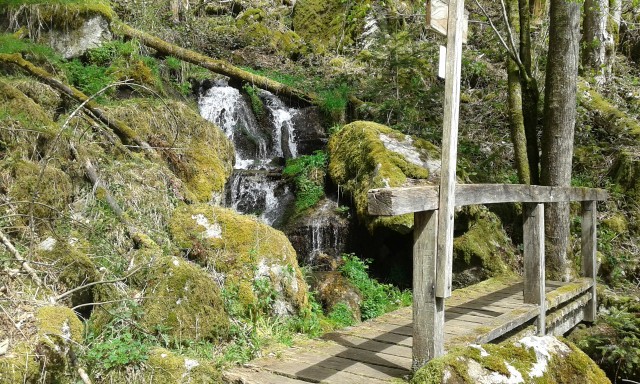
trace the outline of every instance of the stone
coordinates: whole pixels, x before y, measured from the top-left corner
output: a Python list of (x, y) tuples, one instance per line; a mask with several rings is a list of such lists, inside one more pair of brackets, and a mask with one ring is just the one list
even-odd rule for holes
[(79, 29), (54, 29), (49, 32), (49, 39), (50, 45), (66, 59), (70, 59), (82, 56), (86, 52), (91, 49), (98, 48), (104, 43), (112, 39), (112, 35), (109, 28), (109, 23), (102, 15), (96, 15), (85, 20)]

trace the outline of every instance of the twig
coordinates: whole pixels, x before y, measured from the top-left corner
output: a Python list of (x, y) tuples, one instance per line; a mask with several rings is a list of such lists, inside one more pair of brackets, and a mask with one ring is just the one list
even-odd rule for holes
[[(82, 304), (72, 307), (71, 309), (75, 311), (76, 309), (87, 306), (96, 305), (101, 305), (119, 302), (133, 300), (130, 298), (122, 298), (124, 299), (110, 300), (111, 301), (95, 302)], [(139, 298), (135, 298), (138, 299), (145, 299), (148, 297), (141, 297)]]
[(55, 303), (70, 295), (80, 290), (85, 289), (92, 286), (100, 284), (107, 284), (119, 282), (125, 280), (136, 273), (144, 266), (140, 266), (128, 274), (120, 278), (109, 280), (103, 280), (86, 284), (75, 288), (65, 292), (52, 299)]
[(15, 248), (11, 242), (0, 228), (0, 239), (10, 253), (14, 255), (15, 259), (19, 261), (22, 269), (26, 271), (31, 277), (34, 282), (39, 286), (43, 286), (43, 282), (40, 278), (27, 260), (23, 258), (19, 251)]
[(475, 2), (482, 12), (487, 19), (491, 27), (505, 49), (509, 55), (516, 63), (521, 63), (517, 53), (510, 49), (508, 45), (500, 33), (485, 9), (479, 2), (478, 0), (475, 0)]
[(13, 320), (12, 318), (2, 305), (0, 305), (0, 309), (4, 312), (7, 317), (11, 322), (17, 330), (18, 330), (25, 340), (28, 340), (27, 336), (25, 334), (18, 326)]

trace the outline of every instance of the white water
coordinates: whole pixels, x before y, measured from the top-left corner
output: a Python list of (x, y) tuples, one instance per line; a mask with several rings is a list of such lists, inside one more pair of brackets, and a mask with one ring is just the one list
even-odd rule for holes
[(280, 173), (281, 169), (270, 164), (274, 159), (295, 157), (298, 155), (295, 140), (295, 132), (292, 120), (298, 110), (288, 107), (274, 95), (265, 91), (260, 91), (260, 95), (270, 116), (270, 127), (262, 127), (254, 115), (251, 108), (238, 89), (227, 86), (213, 86), (198, 101), (201, 116), (221, 127), (234, 144), (236, 153), (235, 157), (234, 174), (229, 182), (229, 193), (226, 200), (227, 205), (242, 213), (258, 215), (265, 223), (272, 225), (278, 221), (285, 206), (291, 202), (291, 192), (288, 185), (275, 175)]

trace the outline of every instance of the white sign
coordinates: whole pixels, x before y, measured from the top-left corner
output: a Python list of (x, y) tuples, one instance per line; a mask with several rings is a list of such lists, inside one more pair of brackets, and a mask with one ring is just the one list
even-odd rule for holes
[[(426, 5), (426, 11), (427, 25), (435, 31), (444, 36), (447, 36), (448, 14), (448, 1), (440, 0), (427, 0)], [(463, 43), (467, 43), (468, 33), (468, 21), (469, 13), (465, 9), (464, 16)]]

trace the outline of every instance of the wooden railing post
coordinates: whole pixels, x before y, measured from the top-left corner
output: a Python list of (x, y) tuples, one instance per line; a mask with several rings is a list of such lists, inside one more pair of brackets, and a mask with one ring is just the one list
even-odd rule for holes
[(444, 354), (444, 299), (436, 297), (435, 287), (436, 283), (437, 222), (438, 216), (436, 211), (424, 211), (414, 213), (413, 277), (413, 343), (412, 368), (414, 372), (430, 360)]
[(537, 319), (537, 323), (538, 335), (545, 335), (546, 310), (545, 289), (545, 266), (544, 259), (545, 255), (544, 238), (544, 204), (538, 203), (529, 203), (524, 205), (524, 226), (523, 230), (524, 244), (524, 302), (539, 305), (539, 315)]
[(584, 277), (592, 278), (592, 286), (590, 290), (592, 294), (592, 298), (587, 304), (584, 311), (584, 321), (593, 322), (596, 320), (597, 308), (596, 288), (597, 262), (596, 256), (597, 248), (597, 237), (596, 233), (597, 221), (597, 210), (595, 201), (582, 201), (581, 240), (582, 270)]

